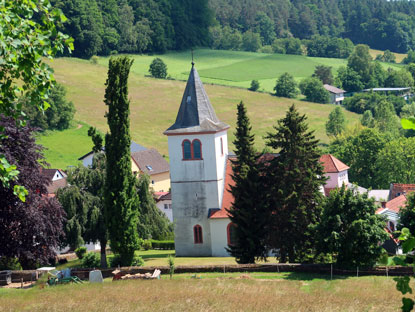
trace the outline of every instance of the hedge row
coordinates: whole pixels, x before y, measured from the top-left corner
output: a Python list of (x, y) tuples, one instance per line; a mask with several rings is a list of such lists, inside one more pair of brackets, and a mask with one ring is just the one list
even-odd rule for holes
[(174, 240), (166, 240), (162, 241), (156, 240), (150, 240), (152, 247), (152, 249), (172, 250), (176, 249), (175, 248)]

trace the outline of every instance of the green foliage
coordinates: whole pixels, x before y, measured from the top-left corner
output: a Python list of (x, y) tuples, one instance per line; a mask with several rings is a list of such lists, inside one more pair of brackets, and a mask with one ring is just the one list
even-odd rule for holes
[(337, 137), (339, 135), (345, 130), (346, 126), (346, 122), (344, 114), (342, 109), (338, 106), (336, 106), (334, 110), (329, 114), (329, 118), (327, 122), (326, 123), (326, 132), (328, 136), (333, 136)]
[(274, 53), (285, 54), (290, 54), (299, 55), (303, 54), (302, 45), (301, 40), (297, 38), (284, 38), (280, 39), (275, 39), (272, 44), (272, 46)]
[(340, 67), (338, 70), (338, 79), (341, 83), (341, 87), (347, 91), (348, 92), (354, 92), (363, 90), (364, 86), (364, 85), (361, 81), (361, 76), (355, 71), (348, 67)]
[(281, 75), (276, 82), (276, 84), (274, 88), (275, 92), (275, 95), (278, 96), (290, 98), (295, 98), (298, 93), (297, 84), (295, 81), (293, 76), (287, 72)]
[(131, 171), (131, 162), (130, 147), (131, 143), (129, 113), (128, 86), (128, 75), (133, 61), (126, 57), (110, 58), (109, 64), (108, 77), (106, 82), (105, 103), (108, 107), (107, 118), (110, 132), (106, 136), (106, 170), (105, 191), (104, 195), (105, 201), (105, 209), (104, 214), (112, 250), (121, 256), (120, 260), (123, 265), (129, 265), (132, 261), (134, 256), (134, 252), (139, 246), (138, 233), (137, 233), (139, 197), (138, 197), (135, 186), (135, 178)]
[(167, 259), (168, 264), (169, 268), (169, 271), (170, 279), (172, 279), (174, 273), (175, 267), (175, 257), (174, 257), (170, 255), (169, 255)]
[(361, 118), (361, 124), (366, 127), (370, 128), (374, 128), (375, 126), (375, 120), (374, 120), (372, 112), (370, 110), (366, 110), (363, 114)]
[(94, 153), (98, 153), (102, 151), (103, 147), (103, 136), (97, 131), (95, 127), (90, 127), (88, 130), (88, 136), (91, 137), (92, 140), (94, 145), (92, 149)]
[(386, 87), (396, 88), (403, 87), (410, 87), (414, 86), (414, 80), (410, 72), (405, 69), (401, 69), (400, 71), (389, 69), (388, 72), (384, 85)]
[(369, 53), (369, 46), (360, 44), (355, 47), (355, 49), (348, 59), (348, 63), (347, 67), (357, 73), (361, 77), (361, 81), (367, 88), (371, 77), (371, 63), (372, 59)]
[(400, 113), (403, 107), (406, 103), (404, 99), (400, 97), (393, 95), (386, 96), (375, 92), (364, 92), (355, 94), (351, 97), (346, 97), (343, 103), (347, 110), (360, 114), (363, 114), (365, 111), (370, 110), (374, 116), (375, 115), (375, 111), (382, 101), (385, 101), (392, 104), (393, 107), (388, 106), (388, 110), (392, 110), (398, 114)]
[(309, 101), (319, 103), (328, 103), (329, 101), (329, 92), (324, 88), (323, 84), (319, 79), (310, 77), (312, 78), (307, 78), (302, 80), (299, 85), (302, 94), (305, 95), (307, 101)]
[(234, 200), (229, 212), (229, 217), (232, 223), (234, 235), (232, 243), (226, 248), (238, 263), (255, 263), (255, 259), (266, 259), (267, 251), (265, 244), (267, 233), (265, 228), (268, 221), (264, 199), (261, 180), (260, 169), (258, 162), (258, 157), (254, 148), (254, 137), (251, 133), (251, 128), (246, 109), (242, 101), (238, 105), (237, 124), (234, 143), (235, 149), (236, 159), (231, 160), (233, 171), (232, 177), (235, 185), (230, 187)]
[(100, 267), (100, 258), (98, 253), (92, 252), (87, 252), (82, 259), (81, 264), (82, 262), (82, 267), (87, 268), (96, 268)]
[(407, 195), (407, 200), (405, 206), (400, 209), (399, 213), (399, 217), (398, 230), (402, 230), (403, 228), (414, 229), (415, 229), (415, 193), (409, 193), (411, 194)]
[(157, 208), (154, 198), (150, 190), (150, 179), (148, 175), (142, 174), (136, 182), (136, 187), (140, 200), (138, 212), (138, 221), (137, 228), (139, 237), (144, 238), (152, 238), (157, 240), (170, 239), (173, 237), (173, 225), (167, 218), (164, 213)]
[(121, 256), (119, 254), (115, 254), (109, 261), (110, 261), (110, 265), (111, 267), (126, 266), (143, 266), (145, 263), (142, 257), (138, 255), (134, 254), (130, 263), (125, 263)]
[(152, 244), (151, 240), (144, 240), (142, 246), (143, 249), (145, 250), (149, 250), (153, 248), (152, 245)]
[(317, 78), (324, 84), (328, 84), (332, 85), (334, 81), (334, 80), (331, 69), (332, 69), (332, 67), (323, 65), (317, 65), (312, 76), (313, 77)]
[(317, 222), (320, 214), (322, 195), (320, 190), (325, 181), (322, 165), (319, 160), (321, 154), (318, 148), (318, 142), (315, 138), (312, 131), (309, 131), (305, 115), (300, 115), (293, 104), (289, 109), (286, 115), (274, 128), (274, 132), (267, 135), (267, 146), (273, 149), (279, 156), (272, 159), (266, 169), (265, 174), (266, 181), (267, 207), (270, 213), (269, 222), (270, 228), (267, 232), (271, 234), (270, 246), (275, 249), (279, 249), (281, 254), (281, 261), (285, 262), (288, 255), (289, 261), (293, 262), (309, 253), (314, 244), (314, 240), (311, 226)]
[(98, 64), (98, 60), (99, 60), (98, 56), (94, 55), (90, 58), (91, 63), (94, 64)]
[(389, 50), (385, 50), (383, 55), (379, 54), (376, 56), (376, 60), (378, 60), (384, 62), (390, 63), (394, 63), (396, 62), (396, 58), (395, 54), (394, 54)]
[(260, 49), (261, 45), (261, 40), (260, 35), (249, 30), (242, 35), (242, 46), (243, 50), (247, 51), (256, 52)]
[(383, 148), (378, 152), (376, 162), (375, 164), (377, 169), (377, 185), (381, 188), (388, 188), (391, 182), (408, 183), (412, 183), (415, 178), (415, 157), (414, 153), (415, 149), (415, 137), (409, 138), (402, 138), (391, 140), (385, 144)]
[(57, 83), (51, 90), (48, 98), (48, 102), (51, 106), (45, 111), (41, 111), (32, 105), (30, 98), (26, 98), (19, 99), (23, 106), (23, 110), (29, 122), (32, 127), (40, 128), (42, 130), (63, 130), (69, 128), (73, 119), (75, 112), (75, 108), (73, 103), (66, 100), (66, 91), (63, 85)]
[(163, 241), (157, 240), (150, 240), (153, 249), (170, 250), (174, 250), (175, 248), (174, 240), (167, 240)]
[(350, 39), (345, 39), (326, 36), (320, 36), (316, 35), (307, 41), (307, 56), (317, 57), (340, 58), (347, 58), (353, 51), (354, 46)]
[(257, 91), (259, 89), (260, 85), (261, 84), (257, 81), (259, 80), (252, 80), (251, 83), (251, 85), (249, 89), (251, 91)]
[(163, 60), (159, 58), (155, 58), (150, 65), (149, 70), (150, 73), (152, 77), (164, 79), (167, 77), (167, 67)]
[(412, 50), (408, 51), (407, 55), (402, 61), (403, 64), (408, 64), (415, 63), (415, 52), (412, 48)]
[[(351, 135), (344, 138), (339, 138), (332, 142), (329, 149), (330, 153), (349, 166), (348, 174), (349, 180), (362, 187), (369, 188), (378, 189), (377, 178), (378, 172), (376, 162), (377, 164), (378, 155), (385, 145), (387, 141), (386, 137), (377, 130), (375, 129), (365, 129), (353, 135)], [(388, 164), (391, 169), (392, 167), (389, 162)]]
[(336, 189), (331, 191), (323, 207), (322, 215), (319, 223), (316, 228), (319, 243), (318, 250), (322, 252), (332, 253), (336, 255), (336, 262), (339, 266), (352, 268), (353, 267), (372, 267), (380, 256), (382, 252), (382, 248), (379, 243), (384, 241), (388, 238), (388, 234), (384, 231), (385, 221), (383, 217), (375, 214), (377, 208), (373, 200), (368, 198), (367, 194), (361, 195), (352, 188), (347, 188), (343, 185), (340, 189)]
[(18, 258), (0, 257), (0, 270), (22, 270), (22, 266), (20, 264)]
[(82, 260), (84, 256), (87, 252), (87, 248), (83, 246), (82, 246), (75, 249), (75, 253), (78, 258)]
[[(0, 114), (11, 116), (21, 125), (22, 105), (16, 101), (22, 97), (30, 98), (30, 104), (41, 111), (46, 110), (50, 105), (47, 101), (50, 88), (55, 84), (52, 68), (45, 62), (46, 58), (52, 59), (58, 53), (63, 52), (64, 47), (73, 48), (71, 39), (67, 36), (57, 31), (56, 27), (66, 20), (61, 11), (52, 8), (48, 1), (14, 0), (3, 0), (0, 9), (0, 43), (0, 96)], [(7, 161), (4, 155), (0, 153), (0, 182), (8, 188), (11, 181), (16, 180), (19, 172)], [(14, 185), (14, 194), (23, 200), (28, 193), (22, 186)], [(43, 18), (37, 20), (33, 19), (34, 12)], [(0, 129), (0, 140), (3, 136), (4, 129)]]

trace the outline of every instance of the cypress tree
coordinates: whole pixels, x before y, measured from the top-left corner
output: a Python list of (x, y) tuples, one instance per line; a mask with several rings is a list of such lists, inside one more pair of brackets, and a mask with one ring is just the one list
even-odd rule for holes
[(232, 160), (234, 186), (230, 186), (231, 193), (233, 194), (234, 201), (229, 211), (230, 215), (230, 219), (234, 225), (233, 232), (233, 244), (229, 246), (227, 250), (235, 257), (238, 263), (255, 263), (255, 259), (266, 259), (266, 250), (265, 246), (266, 228), (265, 226), (268, 219), (264, 213), (265, 211), (262, 198), (263, 193), (259, 174), (260, 170), (258, 162), (258, 156), (254, 148), (254, 135), (251, 134), (251, 127), (244, 104), (241, 102), (238, 106), (237, 124), (234, 143), (237, 158)]
[(267, 193), (269, 197), (268, 205), (272, 218), (271, 238), (270, 242), (272, 247), (280, 250), (281, 261), (286, 262), (287, 254), (291, 263), (303, 256), (305, 250), (313, 244), (310, 226), (316, 223), (321, 212), (320, 203), (322, 198), (321, 187), (324, 183), (325, 179), (322, 165), (319, 160), (320, 152), (317, 146), (318, 142), (313, 135), (313, 131), (309, 131), (305, 115), (300, 115), (293, 104), (283, 119), (279, 120), (274, 133), (269, 133), (266, 137), (268, 146), (276, 150), (280, 154), (271, 160), (265, 173), (267, 178)]
[(108, 107), (107, 117), (110, 132), (105, 137), (107, 162), (106, 169), (105, 218), (107, 225), (111, 247), (114, 252), (120, 255), (121, 265), (130, 265), (134, 256), (134, 252), (139, 246), (139, 242), (137, 230), (139, 200), (135, 186), (135, 178), (131, 171), (131, 165), (130, 144), (131, 144), (129, 119), (128, 80), (129, 71), (133, 61), (127, 57), (110, 58), (109, 64), (108, 77), (106, 82), (105, 103)]

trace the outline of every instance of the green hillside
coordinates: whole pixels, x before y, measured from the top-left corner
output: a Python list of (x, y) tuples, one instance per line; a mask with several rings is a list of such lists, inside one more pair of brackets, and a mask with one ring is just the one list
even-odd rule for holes
[[(194, 51), (195, 62), (199, 73), (202, 78), (204, 83), (209, 83), (247, 88), (253, 79), (259, 80), (261, 87), (260, 89), (267, 92), (272, 92), (277, 78), (284, 72), (289, 72), (298, 80), (312, 75), (316, 66), (321, 65), (332, 66), (334, 74), (340, 66), (347, 64), (347, 60), (343, 59), (310, 57), (299, 55), (271, 54), (249, 52), (216, 50), (206, 49), (198, 49)], [(148, 69), (150, 64), (155, 57), (159, 57), (166, 63), (168, 70), (168, 75), (175, 79), (186, 80), (188, 76), (188, 70), (191, 60), (191, 54), (189, 50), (182, 52), (172, 52), (161, 55), (130, 55), (135, 60), (131, 70), (140, 76), (148, 75)], [(108, 62), (108, 57), (100, 57), (99, 64), (107, 66)], [(393, 64), (383, 63), (383, 67), (398, 67), (401, 65)]]
[[(185, 86), (185, 81), (152, 79), (144, 76), (146, 65), (154, 57), (146, 56), (133, 56), (135, 60), (129, 82), (129, 94), (131, 101), (131, 132), (133, 140), (147, 147), (154, 147), (164, 154), (168, 156), (167, 137), (162, 134), (175, 120)], [(334, 106), (276, 97), (266, 93), (253, 92), (243, 89), (207, 84), (206, 79), (202, 75), (202, 80), (212, 103), (219, 118), (231, 126), (229, 133), (230, 150), (232, 150), (233, 133), (236, 120), (236, 105), (242, 100), (246, 103), (256, 138), (256, 147), (261, 150), (264, 146), (264, 136), (269, 131), (279, 118), (283, 117), (289, 105), (295, 103), (301, 112), (307, 114), (311, 128), (316, 131), (316, 136), (323, 142), (328, 144), (328, 138), (325, 133), (325, 123), (330, 112)], [(57, 81), (66, 86), (68, 99), (74, 102), (77, 112), (74, 119), (96, 127), (104, 133), (108, 130), (105, 115), (106, 107), (103, 102), (107, 72), (106, 60), (101, 58), (102, 65), (74, 58), (60, 58), (54, 60), (52, 64)], [(50, 133), (47, 138), (41, 138), (40, 142), (50, 149), (50, 153), (47, 159), (53, 167), (63, 167), (76, 164), (76, 159), (86, 151), (90, 149), (90, 141), (86, 134), (86, 126), (79, 129), (85, 132), (85, 140), (77, 139), (73, 129), (61, 132)], [(211, 56), (207, 55), (207, 50), (197, 50), (195, 54), (197, 58), (197, 69), (201, 72), (212, 69), (214, 58), (220, 66), (230, 66), (237, 62), (260, 60), (265, 56), (265, 60), (276, 61), (279, 57), (274, 58), (258, 53), (211, 51)], [(171, 60), (176, 58), (176, 61), (168, 63), (169, 68), (177, 73), (182, 79), (186, 79), (190, 70), (189, 53), (172, 53), (162, 56)], [(295, 56), (284, 56), (293, 69), (300, 67), (295, 60), (301, 60), (308, 63), (308, 58)], [(346, 116), (350, 125), (356, 124), (358, 120), (358, 115), (346, 111)], [(63, 144), (71, 153), (63, 152), (67, 157), (58, 157), (56, 151), (62, 151)], [(236, 57), (228, 59), (223, 56), (230, 53)], [(201, 53), (206, 53), (205, 61), (200, 57)]]

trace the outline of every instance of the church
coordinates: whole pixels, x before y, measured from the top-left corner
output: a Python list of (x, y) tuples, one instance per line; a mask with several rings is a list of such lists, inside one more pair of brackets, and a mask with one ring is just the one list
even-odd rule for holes
[[(225, 248), (232, 243), (232, 230), (233, 226), (229, 218), (227, 210), (231, 207), (233, 197), (229, 190), (229, 185), (232, 185), (232, 168), (228, 151), (227, 132), (230, 126), (220, 121), (216, 115), (204, 88), (193, 62), (192, 66), (175, 123), (164, 132), (168, 139), (173, 217), (175, 228), (175, 242), (176, 256), (203, 256), (224, 257), (229, 255)], [(340, 161), (331, 155), (323, 155), (321, 159), (327, 175), (329, 179), (324, 190), (326, 194), (332, 189), (348, 183), (347, 172), (348, 167)]]

